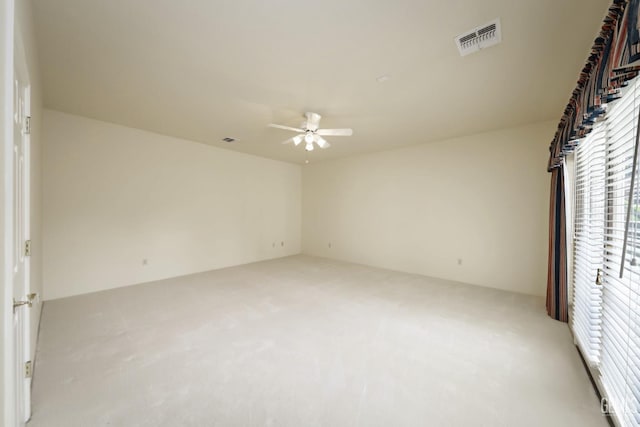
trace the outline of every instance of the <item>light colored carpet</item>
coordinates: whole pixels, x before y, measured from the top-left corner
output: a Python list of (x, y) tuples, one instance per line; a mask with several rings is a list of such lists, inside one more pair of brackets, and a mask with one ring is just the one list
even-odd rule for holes
[(567, 326), (546, 317), (542, 299), (318, 258), (297, 256), (47, 302), (44, 307), (35, 371), (31, 427), (48, 426), (385, 426), (606, 426), (594, 392), (575, 349)]

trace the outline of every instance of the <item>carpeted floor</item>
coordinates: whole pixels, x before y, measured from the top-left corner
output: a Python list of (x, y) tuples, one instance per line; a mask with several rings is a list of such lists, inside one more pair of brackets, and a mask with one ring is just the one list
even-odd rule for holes
[(296, 256), (124, 288), (45, 302), (33, 383), (33, 415), (28, 427), (115, 426), (436, 426), (607, 426), (566, 324), (547, 318), (543, 299), (312, 257)]

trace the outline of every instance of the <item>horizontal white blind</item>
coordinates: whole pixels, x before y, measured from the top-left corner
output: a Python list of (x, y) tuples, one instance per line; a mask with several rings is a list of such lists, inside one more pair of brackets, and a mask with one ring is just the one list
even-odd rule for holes
[(605, 205), (605, 158), (606, 134), (604, 126), (598, 126), (580, 143), (575, 155), (575, 190), (574, 249), (573, 294), (571, 324), (576, 340), (589, 364), (594, 367), (600, 361), (601, 329), (602, 287), (596, 284), (597, 271), (602, 265), (604, 241)]
[[(613, 105), (606, 122), (608, 137), (606, 152), (606, 214), (603, 264), (604, 276), (603, 293), (601, 362), (600, 367), (601, 380), (609, 406), (622, 426), (640, 426), (640, 323), (638, 315), (640, 272), (640, 192), (634, 190), (627, 251), (624, 255), (625, 265), (623, 279), (619, 277), (627, 211), (630, 189), (636, 129), (640, 102), (636, 95), (640, 94), (639, 79), (635, 79), (622, 98)], [(633, 265), (637, 260), (638, 266)]]

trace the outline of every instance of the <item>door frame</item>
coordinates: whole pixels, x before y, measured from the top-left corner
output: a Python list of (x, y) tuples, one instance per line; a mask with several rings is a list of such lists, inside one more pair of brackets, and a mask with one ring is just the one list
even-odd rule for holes
[(15, 28), (15, 0), (0, 0), (0, 36), (0, 123), (2, 147), (0, 151), (0, 162), (4, 171), (0, 177), (0, 220), (2, 224), (0, 228), (0, 240), (2, 244), (0, 251), (0, 271), (3, 287), (0, 297), (1, 307), (0, 311), (3, 349), (0, 361), (2, 365), (0, 369), (0, 379), (2, 380), (3, 394), (0, 405), (0, 415), (4, 425), (9, 427), (18, 426), (15, 399), (15, 379), (16, 375), (14, 359), (13, 316), (13, 260), (14, 256), (12, 236), (13, 230), (13, 89)]

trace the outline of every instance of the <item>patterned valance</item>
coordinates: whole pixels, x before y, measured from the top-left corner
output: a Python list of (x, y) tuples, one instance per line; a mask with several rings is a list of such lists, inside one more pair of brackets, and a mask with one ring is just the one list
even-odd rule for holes
[(640, 0), (614, 0), (605, 18), (599, 35), (595, 40), (586, 64), (580, 74), (577, 84), (565, 109), (550, 147), (549, 171), (561, 165), (565, 154), (572, 151), (580, 139), (589, 133), (597, 119), (606, 112), (605, 104), (619, 98), (620, 88), (626, 85), (628, 80), (637, 76), (640, 71), (640, 63), (636, 63), (640, 58), (639, 7)]

